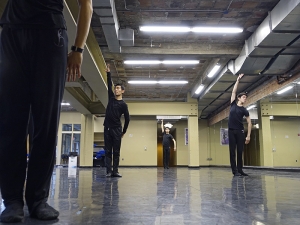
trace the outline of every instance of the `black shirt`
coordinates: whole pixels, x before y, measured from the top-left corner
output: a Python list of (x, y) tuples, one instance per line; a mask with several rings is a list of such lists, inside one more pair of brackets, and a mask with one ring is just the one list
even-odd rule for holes
[(170, 134), (166, 134), (164, 131), (163, 134), (163, 147), (168, 147), (166, 148), (170, 147), (170, 141), (174, 139), (172, 135)]
[(8, 24), (11, 25), (24, 28), (53, 28), (66, 29), (66, 24), (63, 15), (63, 0), (8, 0), (5, 10), (0, 21), (0, 25)]
[(229, 116), (228, 127), (230, 129), (240, 130), (244, 130), (243, 122), (243, 118), (244, 116), (247, 117), (249, 116), (249, 112), (242, 106), (238, 106), (235, 100), (231, 104)]
[(125, 134), (127, 130), (129, 123), (130, 119), (127, 105), (123, 100), (119, 100), (115, 99), (115, 96), (112, 90), (112, 88), (111, 73), (109, 72), (107, 73), (108, 89), (108, 93), (109, 101), (106, 109), (106, 113), (104, 123), (103, 125), (107, 128), (114, 128), (121, 127), (122, 125), (120, 119), (122, 114), (124, 114), (125, 120), (124, 126), (123, 129), (123, 134)]

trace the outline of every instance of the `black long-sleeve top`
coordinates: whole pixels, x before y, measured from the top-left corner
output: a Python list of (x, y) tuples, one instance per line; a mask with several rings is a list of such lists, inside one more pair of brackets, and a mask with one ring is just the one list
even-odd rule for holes
[(108, 92), (108, 104), (106, 109), (106, 113), (104, 123), (103, 125), (107, 128), (113, 128), (120, 127), (122, 126), (121, 121), (120, 119), (122, 114), (124, 114), (125, 120), (124, 126), (123, 129), (123, 134), (125, 134), (127, 130), (129, 124), (130, 118), (127, 104), (122, 100), (118, 100), (116, 99), (112, 89), (112, 85), (111, 74), (110, 72), (107, 72)]

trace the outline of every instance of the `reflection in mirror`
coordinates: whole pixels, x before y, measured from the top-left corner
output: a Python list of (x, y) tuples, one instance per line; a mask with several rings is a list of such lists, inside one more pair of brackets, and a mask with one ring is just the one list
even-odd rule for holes
[(262, 122), (264, 120), (261, 132), (261, 136), (263, 139), (261, 143), (263, 147), (261, 154), (267, 158), (263, 161), (269, 161), (269, 165), (273, 167), (299, 167), (299, 163), (300, 157), (299, 153), (300, 137), (299, 91), (300, 80), (295, 80), (297, 81), (283, 87), (260, 101)]

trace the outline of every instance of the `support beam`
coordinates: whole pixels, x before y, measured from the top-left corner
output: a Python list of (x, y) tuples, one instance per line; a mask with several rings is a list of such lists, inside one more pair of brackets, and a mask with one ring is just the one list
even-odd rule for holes
[(92, 113), (88, 110), (87, 106), (85, 106), (76, 98), (67, 90), (65, 88), (63, 99), (69, 103), (71, 103), (69, 104), (79, 112), (82, 114), (90, 114)]
[[(222, 57), (229, 56), (236, 57), (241, 53), (242, 46), (236, 45), (231, 46), (229, 45), (224, 45), (218, 44), (210, 45), (206, 43), (182, 43), (178, 44), (172, 43), (161, 43), (161, 47), (153, 47), (149, 46), (122, 47), (122, 54), (144, 54), (148, 55), (153, 54), (158, 54), (162, 55), (169, 54), (173, 55), (191, 54), (201, 55), (202, 58), (207, 57), (213, 57), (222, 56)], [(106, 47), (102, 47), (103, 54), (110, 54), (110, 50)]]
[[(107, 93), (106, 76), (102, 76), (107, 73), (105, 71), (106, 65), (102, 53), (98, 45), (98, 43), (92, 29), (90, 29), (87, 39), (84, 55), (83, 54), (82, 74), (85, 79), (98, 98), (105, 107), (108, 102)], [(64, 15), (68, 29), (69, 43), (69, 49), (73, 43), (76, 31), (77, 24), (76, 24), (78, 12), (78, 5), (77, 1), (69, 0), (65, 0)]]
[(199, 167), (200, 163), (199, 162), (200, 158), (199, 157), (199, 137), (198, 132), (199, 134), (198, 123), (198, 117), (196, 116), (189, 116), (188, 119), (188, 145), (189, 159), (188, 166), (191, 167)]
[[(274, 76), (268, 81), (256, 88), (248, 94), (247, 102), (245, 106), (250, 105), (267, 96), (271, 94), (281, 88), (287, 85), (292, 83), (296, 80), (300, 78), (300, 63), (297, 63), (299, 64), (295, 67), (294, 71), (298, 71), (290, 78), (285, 82), (281, 84), (278, 84), (277, 80)], [(229, 116), (230, 106), (226, 107), (226, 108), (214, 115), (209, 118), (209, 123), (208, 121), (209, 126), (210, 126), (228, 117)], [(286, 74), (287, 76), (292, 72), (290, 72)]]
[(94, 130), (94, 116), (92, 115), (81, 115), (81, 129), (80, 148), (79, 158), (80, 160), (79, 165), (82, 167), (92, 167), (93, 165), (93, 160)]
[(143, 102), (138, 103), (134, 102), (127, 102), (130, 115), (135, 115), (139, 116), (144, 115), (155, 115), (153, 116), (159, 115), (164, 116), (164, 115), (168, 116), (185, 115), (189, 115), (198, 116), (198, 103), (186, 103), (180, 102), (176, 103), (172, 102), (147, 102), (143, 103)]

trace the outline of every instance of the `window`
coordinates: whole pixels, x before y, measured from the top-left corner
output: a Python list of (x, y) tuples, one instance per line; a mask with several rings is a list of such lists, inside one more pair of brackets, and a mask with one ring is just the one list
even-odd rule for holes
[(72, 152), (77, 152), (78, 156), (80, 153), (80, 144), (81, 128), (81, 124), (62, 124), (62, 138), (61, 153), (64, 157), (69, 156), (69, 153)]

